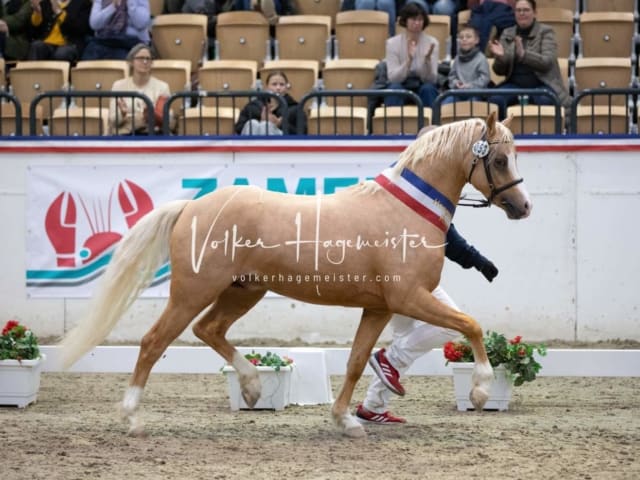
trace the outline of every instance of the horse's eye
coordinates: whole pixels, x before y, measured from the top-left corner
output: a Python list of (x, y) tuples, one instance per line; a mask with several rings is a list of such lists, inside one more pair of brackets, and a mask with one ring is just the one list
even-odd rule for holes
[(495, 164), (497, 168), (504, 168), (506, 167), (508, 162), (507, 158), (503, 156), (500, 156), (495, 159)]

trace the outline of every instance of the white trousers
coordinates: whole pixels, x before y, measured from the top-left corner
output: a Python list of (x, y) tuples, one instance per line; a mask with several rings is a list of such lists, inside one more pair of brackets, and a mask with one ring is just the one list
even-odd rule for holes
[[(440, 347), (449, 340), (459, 337), (460, 333), (454, 330), (438, 327), (406, 316), (395, 314), (390, 322), (393, 331), (392, 342), (385, 352), (387, 359), (398, 371), (401, 378), (417, 359), (432, 349)], [(388, 410), (390, 399), (393, 394), (374, 373), (363, 404), (365, 408), (376, 413), (383, 413)], [(441, 302), (457, 310), (460, 310), (443, 288), (439, 286), (431, 293)]]

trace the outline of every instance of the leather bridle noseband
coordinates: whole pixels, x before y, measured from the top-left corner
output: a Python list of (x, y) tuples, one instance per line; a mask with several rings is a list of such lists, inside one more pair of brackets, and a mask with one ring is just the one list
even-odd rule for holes
[(463, 195), (457, 205), (466, 206), (471, 206), (477, 208), (490, 206), (496, 196), (508, 189), (524, 181), (522, 177), (497, 188), (494, 184), (491, 172), (489, 158), (491, 152), (490, 145), (506, 142), (500, 141), (487, 142), (486, 133), (483, 133), (482, 138), (474, 143), (472, 147), (472, 152), (474, 156), (469, 174), (467, 178), (467, 183), (471, 183), (471, 177), (480, 159), (482, 162), (490, 191), (489, 197), (483, 200), (477, 199), (466, 199)]

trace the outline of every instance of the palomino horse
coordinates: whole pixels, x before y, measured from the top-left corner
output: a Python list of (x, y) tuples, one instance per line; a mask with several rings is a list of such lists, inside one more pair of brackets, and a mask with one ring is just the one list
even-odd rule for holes
[[(532, 205), (517, 171), (514, 141), (511, 132), (492, 115), (487, 120), (471, 119), (442, 126), (419, 137), (403, 151), (397, 163), (372, 180), (327, 196), (301, 196), (276, 193), (249, 186), (227, 187), (195, 200), (171, 202), (154, 210), (138, 222), (119, 244), (87, 316), (63, 341), (63, 361), (67, 367), (102, 341), (170, 254), (172, 272), (169, 301), (163, 313), (142, 340), (138, 360), (120, 408), (129, 421), (131, 435), (144, 432), (136, 414), (150, 370), (171, 342), (202, 312), (193, 329), (196, 336), (209, 345), (238, 371), (244, 400), (252, 407), (259, 398), (261, 389), (256, 369), (224, 338), (230, 326), (257, 303), (268, 290), (306, 302), (364, 308), (353, 343), (344, 383), (332, 407), (332, 417), (347, 436), (358, 437), (366, 433), (349, 411), (350, 401), (374, 344), (393, 313), (403, 314), (426, 322), (459, 331), (470, 340), (476, 361), (470, 398), (477, 409), (483, 408), (493, 374), (484, 348), (481, 326), (471, 317), (441, 304), (429, 293), (438, 285), (443, 264), (445, 235), (464, 184), (470, 181), (490, 202), (502, 208), (511, 219), (526, 218)], [(390, 275), (401, 281), (385, 281)]]

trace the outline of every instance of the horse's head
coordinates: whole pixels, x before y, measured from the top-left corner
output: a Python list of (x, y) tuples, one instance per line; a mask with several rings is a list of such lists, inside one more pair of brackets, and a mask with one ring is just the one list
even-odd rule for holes
[[(501, 123), (496, 121), (496, 115), (494, 111), (486, 120), (486, 128), (482, 129), (481, 138), (475, 141), (471, 147), (472, 163), (466, 180), (484, 194), (489, 204), (495, 204), (504, 210), (509, 218), (514, 219), (526, 218), (531, 213), (532, 203), (528, 193), (523, 184), (523, 179), (518, 173), (516, 161), (516, 150), (512, 133), (509, 128), (511, 116)], [(480, 164), (484, 168), (477, 168)]]

